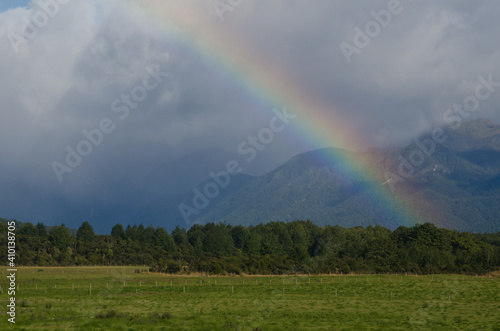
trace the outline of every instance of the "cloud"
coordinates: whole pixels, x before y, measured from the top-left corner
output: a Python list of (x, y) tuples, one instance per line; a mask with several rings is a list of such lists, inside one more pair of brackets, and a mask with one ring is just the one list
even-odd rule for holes
[[(343, 111), (341, 117), (354, 124), (361, 141), (379, 146), (390, 146), (402, 143), (432, 127), (443, 124), (442, 115), (448, 107), (474, 92), (478, 76), (491, 74), (500, 82), (497, 20), (500, 4), (489, 1), (436, 1), (429, 3), (400, 1), (404, 9), (348, 64), (339, 46), (343, 41), (353, 43), (356, 27), (362, 28), (374, 18), (370, 12), (386, 9), (389, 1), (334, 2), (325, 0), (307, 1), (243, 1), (220, 20), (211, 1), (142, 2), (138, 1), (72, 1), (62, 5), (33, 38), (18, 45), (19, 53), (13, 49), (9, 34), (23, 35), (25, 22), (42, 9), (33, 3), (26, 7), (0, 12), (0, 71), (3, 75), (0, 85), (0, 154), (1, 216), (38, 221), (64, 220), (77, 224), (93, 210), (109, 203), (161, 201), (167, 193), (184, 192), (232, 159), (241, 157), (237, 152), (237, 145), (268, 124), (272, 107), (283, 107), (256, 98), (237, 75), (214, 64), (218, 59), (204, 42), (216, 39), (215, 30), (229, 35), (233, 47), (244, 46), (255, 51), (270, 67), (286, 73), (304, 91)], [(248, 173), (259, 174), (270, 170), (297, 153), (324, 146), (328, 141), (316, 145), (302, 141), (304, 133), (298, 125), (290, 127), (243, 170)], [(84, 138), (82, 131), (95, 129), (103, 118), (109, 118), (117, 128), (59, 184), (51, 165), (53, 161), (64, 163), (67, 145), (73, 148)], [(110, 109), (113, 101), (132, 91), (148, 73), (147, 67), (156, 65), (170, 75), (122, 120)], [(477, 115), (500, 122), (498, 108), (500, 92), (481, 104)], [(52, 212), (64, 205), (79, 206), (64, 212)], [(224, 49), (224, 55), (231, 60), (231, 50)], [(194, 36), (211, 38), (193, 40)]]

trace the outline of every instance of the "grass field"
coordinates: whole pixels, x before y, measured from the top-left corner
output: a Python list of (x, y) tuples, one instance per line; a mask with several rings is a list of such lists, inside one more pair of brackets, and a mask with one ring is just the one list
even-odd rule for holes
[(13, 328), (20, 330), (363, 330), (367, 329), (398, 330), (500, 330), (500, 278), (453, 275), (413, 276), (397, 275), (341, 276), (217, 277), (176, 276), (135, 272), (141, 267), (70, 267), (64, 268), (27, 267), (18, 269), (16, 299), (16, 325), (7, 322), (8, 285), (5, 276), (0, 280), (2, 309), (1, 330)]

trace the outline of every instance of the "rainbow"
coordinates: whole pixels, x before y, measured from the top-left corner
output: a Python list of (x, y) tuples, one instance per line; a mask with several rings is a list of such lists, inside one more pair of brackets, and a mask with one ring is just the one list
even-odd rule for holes
[[(255, 107), (268, 111), (274, 106), (288, 106), (292, 113), (297, 115), (300, 123), (299, 138), (315, 146), (340, 146), (347, 150), (357, 150), (363, 143), (350, 122), (343, 116), (341, 111), (328, 104), (302, 86), (277, 67), (271, 65), (252, 49), (236, 38), (222, 21), (217, 20), (213, 8), (205, 7), (193, 1), (151, 1), (144, 3), (138, 0), (129, 0), (119, 4), (118, 10), (123, 10), (125, 14), (140, 20), (149, 29), (156, 30), (164, 36), (174, 42), (197, 52), (215, 68), (223, 73), (236, 86), (252, 98), (254, 102), (267, 105), (266, 107)], [(416, 223), (421, 223), (421, 217), (409, 205), (404, 203), (382, 185), (383, 179), (376, 177), (370, 169), (370, 160), (365, 159), (360, 153), (345, 152), (341, 150), (335, 150), (334, 155), (330, 155), (341, 168), (341, 171), (356, 171), (363, 176), (362, 180), (368, 185), (367, 192), (400, 225), (410, 226)], [(266, 118), (270, 115), (266, 113)]]

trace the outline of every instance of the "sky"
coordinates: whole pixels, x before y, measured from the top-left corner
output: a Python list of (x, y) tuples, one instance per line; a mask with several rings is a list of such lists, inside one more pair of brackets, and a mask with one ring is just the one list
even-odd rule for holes
[[(299, 153), (329, 146), (360, 150), (371, 147), (386, 148), (402, 145), (438, 126), (449, 124), (443, 118), (449, 108), (475, 95), (481, 77), (500, 83), (499, 3), (494, 1), (439, 0), (430, 2), (403, 1), (257, 0), (173, 0), (168, 2), (129, 0), (42, 0), (38, 1), (0, 1), (0, 189), (0, 217), (53, 225), (63, 223), (74, 228), (86, 220), (103, 233), (110, 224), (129, 222), (119, 210), (132, 205), (137, 215), (136, 223), (148, 222), (162, 212), (147, 213), (170, 199), (170, 195), (188, 192), (214, 172), (224, 170), (230, 160), (239, 160), (244, 173), (256, 175), (267, 173)], [(293, 94), (297, 92), (308, 100), (304, 105), (321, 106), (326, 109), (321, 118), (335, 130), (349, 130), (349, 141), (342, 132), (335, 141), (314, 137), (314, 125), (306, 124), (315, 109), (299, 109)], [(484, 117), (500, 124), (500, 92), (495, 89), (470, 112), (465, 113), (469, 119)], [(239, 146), (249, 147), (249, 137), (260, 137), (266, 141), (249, 162)], [(295, 117), (278, 123), (272, 120), (286, 108)], [(156, 223), (170, 228), (180, 222), (172, 219), (158, 219)], [(271, 138), (269, 129), (279, 127)], [(259, 80), (265, 74), (274, 79)]]
[(0, 1), (0, 9), (1, 11), (5, 11), (10, 9), (14, 9), (20, 7), (28, 7), (28, 4), (31, 2), (28, 0), (4, 0)]

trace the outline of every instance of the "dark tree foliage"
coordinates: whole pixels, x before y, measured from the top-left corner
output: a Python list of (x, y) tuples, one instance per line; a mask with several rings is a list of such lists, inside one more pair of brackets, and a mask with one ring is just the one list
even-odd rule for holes
[[(448, 273), (482, 274), (500, 269), (500, 233), (486, 234), (474, 234), (438, 228), (430, 223), (420, 224), (410, 228), (400, 227), (393, 231), (379, 226), (345, 228), (338, 226), (319, 227), (308, 221), (297, 221), (289, 223), (273, 222), (248, 227), (219, 224), (194, 225), (188, 230), (177, 227), (170, 233), (162, 227), (127, 226), (125, 231), (120, 223), (112, 227), (111, 235), (96, 235), (88, 222), (83, 223), (74, 237), (64, 225), (51, 227), (50, 234), (43, 224), (24, 223), (17, 231), (18, 253), (16, 260), (19, 265), (59, 266), (72, 265), (149, 265), (151, 270), (172, 273), (206, 272), (212, 274), (224, 274), (343, 273), (403, 273), (408, 272), (421, 274)], [(0, 249), (7, 250), (7, 225), (0, 221)]]
[(111, 232), (111, 236), (115, 238), (125, 239), (125, 231), (122, 224), (117, 224), (112, 228)]
[(48, 235), (47, 229), (45, 225), (41, 223), (37, 223), (36, 228), (37, 235), (41, 238), (45, 239), (46, 237), (47, 239)]
[(25, 223), (18, 231), (19, 234), (27, 236), (36, 236), (37, 234), (37, 230), (35, 226), (31, 223), (27, 222), (29, 223)]
[(92, 227), (88, 222), (84, 222), (78, 230), (77, 233), (76, 237), (78, 241), (86, 243), (92, 242), (94, 239), (95, 235), (94, 231)]
[(57, 226), (52, 228), (49, 235), (49, 239), (53, 246), (58, 249), (62, 251), (71, 246), (74, 241), (74, 238), (73, 238), (63, 223), (61, 226)]

